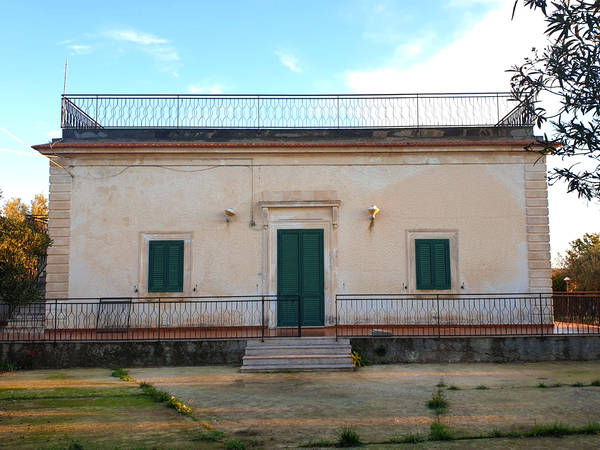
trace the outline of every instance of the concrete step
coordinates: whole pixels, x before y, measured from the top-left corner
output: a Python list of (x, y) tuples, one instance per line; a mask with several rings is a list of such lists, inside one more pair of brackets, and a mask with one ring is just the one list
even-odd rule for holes
[(333, 338), (307, 337), (309, 338), (270, 338), (262, 342), (258, 340), (247, 341), (246, 351), (243, 361), (242, 372), (254, 372), (317, 371), (353, 370), (349, 339), (341, 339), (337, 341)]
[(239, 370), (243, 373), (260, 373), (283, 372), (318, 372), (347, 371), (352, 371), (353, 369), (352, 365), (338, 364), (316, 364), (309, 366), (289, 364), (284, 369), (280, 366), (268, 366), (246, 365)]
[(341, 346), (326, 345), (312, 346), (265, 346), (261, 347), (254, 347), (246, 348), (246, 355), (251, 356), (287, 355), (303, 354), (308, 353), (315, 355), (335, 355), (342, 354), (349, 355), (352, 347), (343, 345)]
[(299, 355), (257, 356), (244, 356), (243, 360), (244, 364), (259, 365), (272, 365), (277, 366), (293, 364), (302, 365), (322, 364), (335, 363), (335, 364), (342, 363), (348, 363), (352, 366), (352, 358), (348, 355), (341, 355)]
[(294, 346), (299, 345), (303, 346), (308, 345), (350, 345), (349, 339), (339, 339), (336, 342), (335, 338), (321, 337), (308, 337), (304, 338), (265, 338), (265, 342), (262, 342), (258, 339), (247, 341), (247, 348), (267, 346)]

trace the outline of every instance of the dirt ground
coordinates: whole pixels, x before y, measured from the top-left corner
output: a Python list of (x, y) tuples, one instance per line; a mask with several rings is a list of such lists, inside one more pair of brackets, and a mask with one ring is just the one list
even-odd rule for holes
[[(575, 387), (576, 382), (586, 385), (600, 378), (600, 362), (561, 362), (556, 363), (502, 364), (429, 364), (368, 366), (355, 372), (327, 373), (240, 374), (239, 368), (222, 366), (130, 369), (129, 374), (135, 379), (149, 382), (179, 398), (193, 408), (193, 420), (143, 396), (136, 384), (111, 377), (109, 369), (81, 369), (14, 372), (0, 375), (0, 448), (67, 448), (76, 441), (85, 448), (223, 448), (227, 438), (239, 439), (257, 448), (294, 447), (313, 441), (335, 440), (341, 427), (350, 426), (367, 442), (383, 442), (396, 436), (418, 433), (426, 436), (434, 416), (425, 406), (439, 383), (449, 404), (448, 412), (439, 419), (458, 435), (471, 435), (498, 430), (526, 430), (537, 424), (565, 423), (574, 427), (600, 421), (600, 386)], [(418, 444), (418, 448), (600, 448), (600, 435), (557, 438), (492, 439)], [(205, 422), (226, 434), (226, 438), (216, 443), (196, 440), (198, 434), (207, 431), (200, 423)], [(391, 444), (379, 444), (372, 448), (392, 448)], [(549, 387), (540, 389), (539, 382)]]
[[(267, 443), (292, 445), (317, 440), (335, 440), (338, 430), (349, 425), (366, 441), (382, 441), (401, 434), (414, 433), (427, 434), (433, 417), (425, 405), (440, 381), (449, 386), (457, 386), (460, 390), (444, 390), (451, 407), (442, 421), (453, 429), (469, 434), (495, 430), (524, 430), (537, 424), (561, 422), (581, 426), (600, 419), (600, 387), (571, 387), (578, 382), (586, 384), (600, 377), (600, 363), (561, 363), (523, 364), (430, 364), (369, 366), (352, 373), (327, 373), (239, 374), (237, 369), (224, 367), (135, 369), (130, 371), (133, 377), (148, 381), (191, 403), (197, 415), (217, 428), (239, 436), (254, 436)], [(549, 386), (559, 383), (570, 386), (538, 388), (539, 382)], [(480, 385), (490, 389), (476, 389)]]

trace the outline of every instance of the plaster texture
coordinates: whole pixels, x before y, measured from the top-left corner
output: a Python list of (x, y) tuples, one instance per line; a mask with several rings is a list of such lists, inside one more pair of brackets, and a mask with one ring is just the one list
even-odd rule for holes
[[(147, 146), (94, 142), (94, 148), (67, 141), (54, 149), (52, 155), (63, 168), (50, 169), (50, 233), (54, 240), (48, 264), (47, 298), (108, 297), (180, 297), (277, 293), (276, 231), (285, 228), (320, 228), (324, 230), (325, 260), (325, 325), (334, 324), (336, 293), (461, 294), (550, 291), (550, 264), (545, 163), (537, 154), (526, 153), (518, 143), (448, 144), (430, 145), (408, 135), (410, 146), (387, 141), (382, 146), (330, 148), (304, 142), (299, 148), (288, 148), (283, 139), (262, 148), (256, 141), (251, 148), (230, 142), (200, 148), (176, 146), (166, 142)], [(184, 289), (180, 293), (147, 293), (147, 241), (156, 238), (185, 240)], [(413, 250), (415, 237), (451, 237), (452, 288), (447, 291), (417, 291)], [(539, 322), (539, 306), (526, 307), (521, 318), (501, 317), (498, 321)], [(371, 224), (367, 208), (374, 203), (382, 210)], [(237, 213), (228, 224), (222, 211), (232, 207)], [(429, 323), (428, 311), (414, 323)], [(444, 316), (451, 321), (450, 310)], [(250, 319), (238, 324), (252, 324)]]

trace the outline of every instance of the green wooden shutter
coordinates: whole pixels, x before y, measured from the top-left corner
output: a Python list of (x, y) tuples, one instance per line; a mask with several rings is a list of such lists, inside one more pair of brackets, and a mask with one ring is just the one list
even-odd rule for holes
[(451, 285), (450, 270), (449, 247), (449, 240), (436, 240), (431, 243), (431, 255), (433, 270), (434, 289), (450, 289)]
[(415, 246), (416, 273), (417, 283), (417, 289), (430, 290), (442, 290), (451, 288), (451, 275), (449, 249), (449, 239), (415, 239)]
[(278, 302), (277, 321), (279, 326), (294, 326), (298, 324), (298, 307), (296, 302), (293, 297), (285, 297), (288, 296), (300, 296), (300, 276), (299, 271), (300, 233), (295, 230), (278, 230), (277, 240), (278, 244), (277, 250), (278, 256), (278, 294), (281, 298)]
[(149, 265), (148, 292), (183, 292), (183, 275), (184, 245), (184, 241), (149, 241)]
[(303, 230), (301, 236), (302, 240), (301, 245), (301, 281), (303, 325), (308, 326), (319, 326), (323, 325), (324, 314), (323, 307), (323, 289), (324, 285), (323, 272), (323, 230), (315, 229), (317, 230)]
[(433, 289), (433, 278), (430, 255), (430, 245), (427, 240), (415, 239), (416, 267), (417, 289)]

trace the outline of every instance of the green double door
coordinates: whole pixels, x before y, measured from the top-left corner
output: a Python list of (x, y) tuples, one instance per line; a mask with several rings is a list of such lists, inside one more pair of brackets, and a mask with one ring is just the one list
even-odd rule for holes
[(323, 245), (323, 229), (300, 229), (298, 230), (278, 230), (277, 237), (277, 290), (280, 297), (278, 304), (277, 324), (281, 327), (292, 326), (298, 326), (298, 303), (294, 300), (299, 297), (301, 304), (302, 326), (324, 326), (324, 268)]

